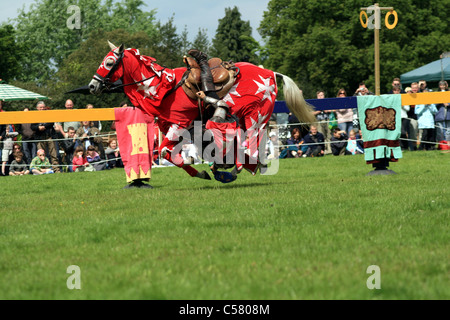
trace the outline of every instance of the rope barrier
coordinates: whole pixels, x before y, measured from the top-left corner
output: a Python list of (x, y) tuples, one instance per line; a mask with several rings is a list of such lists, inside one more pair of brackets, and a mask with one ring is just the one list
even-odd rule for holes
[[(16, 143), (20, 143), (24, 142), (31, 143), (44, 142), (48, 142), (49, 140), (54, 141), (77, 140), (82, 140), (82, 138), (78, 137), (74, 138), (62, 138), (58, 139), (50, 138), (43, 140), (27, 140), (13, 141)], [(308, 123), (289, 123), (291, 124), (269, 125), (273, 127), (299, 125), (306, 124)], [(94, 137), (100, 137), (117, 136), (117, 134), (115, 133), (109, 133), (107, 134), (97, 135)], [(408, 139), (400, 138), (400, 140), (415, 141), (417, 140)], [(348, 141), (350, 140), (339, 140), (339, 142)], [(323, 121), (321, 122), (316, 122), (319, 123), (325, 123), (328, 121)], [(415, 119), (408, 118), (407, 119), (413, 120)], [(280, 145), (281, 147), (287, 145)], [(323, 142), (326, 143), (331, 143), (329, 142)], [(301, 144), (304, 145), (308, 145), (306, 144)], [(95, 136), (91, 136), (89, 137), (93, 137)], [(316, 144), (318, 143), (314, 143), (314, 145)], [(358, 139), (361, 140), (363, 139)], [(425, 142), (427, 141), (422, 141)], [(432, 142), (427, 142), (430, 143)]]
[[(81, 140), (86, 138), (77, 137), (73, 137), (75, 138), (50, 138), (42, 140), (27, 140), (13, 141), (17, 143), (28, 142), (36, 142), (34, 143), (41, 142), (48, 142), (49, 140), (54, 141), (76, 140)], [(105, 134), (90, 136), (88, 136), (88, 138), (99, 137), (116, 136), (118, 135), (115, 133), (107, 133), (109, 134)]]
[[(270, 124), (269, 127), (278, 127), (299, 125), (304, 126), (310, 126), (311, 124), (312, 123), (307, 123), (297, 122), (299, 123), (295, 123), (277, 124)], [(328, 123), (329, 125), (330, 121), (324, 120), (325, 121), (319, 121), (313, 123), (315, 124)], [(403, 118), (401, 119), (413, 120), (417, 121), (417, 119), (409, 118)], [(352, 119), (356, 121), (357, 119), (359, 123), (359, 117)], [(435, 123), (434, 127), (437, 128), (441, 128), (439, 125), (438, 127)], [(450, 128), (447, 129), (450, 130)], [(349, 120), (348, 122), (350, 122)]]
[(279, 145), (273, 145), (279, 147), (299, 146), (313, 146), (329, 144), (345, 142), (352, 141), (363, 141), (363, 139), (356, 139), (352, 140), (348, 139), (348, 140), (328, 141), (313, 143), (308, 143), (310, 144), (304, 143), (293, 145), (294, 144), (286, 145), (283, 144)]
[[(326, 141), (322, 142), (305, 144), (305, 143), (294, 145), (293, 144), (289, 145), (283, 145), (285, 144), (277, 145), (273, 145), (276, 147), (280, 147), (299, 146), (310, 146), (310, 145), (314, 146), (328, 144), (338, 143), (352, 141), (363, 141), (363, 139), (355, 139), (353, 140), (346, 140), (330, 141)], [(417, 142), (417, 140), (411, 139), (401, 138), (398, 140), (404, 141), (408, 141)], [(432, 144), (439, 144), (438, 142), (422, 141), (421, 142), (421, 143)]]
[[(64, 164), (58, 164), (58, 165), (50, 163), (50, 165), (33, 165), (33, 167), (68, 167), (66, 168), (73, 166), (71, 163), (70, 165)], [(89, 162), (89, 164), (100, 164), (109, 162), (114, 161), (121, 160), (121, 157), (117, 158), (115, 158), (98, 161), (93, 162)], [(23, 164), (24, 167), (30, 167), (30, 164)], [(4, 166), (8, 167), (12, 165), (11, 164), (7, 164)], [(78, 166), (82, 166), (80, 165), (75, 165)]]

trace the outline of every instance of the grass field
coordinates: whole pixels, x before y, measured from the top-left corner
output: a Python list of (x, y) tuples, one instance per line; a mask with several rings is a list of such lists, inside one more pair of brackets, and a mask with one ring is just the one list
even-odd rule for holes
[[(365, 176), (372, 168), (364, 163), (364, 156), (355, 156), (294, 159), (281, 160), (278, 175), (253, 177), (244, 171), (235, 182), (228, 184), (191, 178), (178, 168), (154, 168), (152, 183), (154, 190), (142, 189), (123, 190), (126, 175), (119, 169), (101, 172), (0, 178), (2, 189), (0, 197), (0, 299), (220, 299), (252, 300), (331, 299), (450, 299), (449, 263), (450, 155), (436, 152), (406, 152), (401, 160), (390, 167), (398, 175), (382, 176)], [(69, 290), (67, 286), (69, 265), (80, 266), (81, 289)], [(370, 265), (380, 266), (381, 289), (368, 289), (366, 282), (371, 275), (366, 272)]]

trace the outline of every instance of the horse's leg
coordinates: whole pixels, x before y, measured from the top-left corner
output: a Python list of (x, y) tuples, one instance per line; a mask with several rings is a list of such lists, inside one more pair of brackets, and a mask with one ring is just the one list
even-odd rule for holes
[(166, 138), (165, 137), (159, 149), (159, 151), (163, 158), (171, 163), (187, 172), (191, 177), (195, 177), (208, 180), (212, 180), (211, 179), (206, 171), (199, 172), (196, 169), (189, 165), (185, 164), (183, 159), (180, 153), (175, 154), (172, 152), (176, 144), (175, 141), (172, 141)]

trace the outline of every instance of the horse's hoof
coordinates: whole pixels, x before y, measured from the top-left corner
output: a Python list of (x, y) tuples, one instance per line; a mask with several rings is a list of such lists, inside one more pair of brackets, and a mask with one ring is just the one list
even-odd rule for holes
[(164, 158), (169, 151), (170, 150), (166, 147), (164, 147), (161, 151), (161, 158)]
[(195, 177), (202, 179), (209, 180), (211, 180), (211, 178), (207, 172), (206, 171), (202, 171), (202, 172), (197, 173)]
[(216, 171), (214, 174), (215, 179), (223, 183), (229, 183), (234, 181), (237, 179), (237, 175), (234, 175), (230, 172), (226, 172)]
[(259, 168), (258, 168), (260, 172), (260, 174), (264, 175), (267, 171), (269, 169), (267, 164), (264, 164), (260, 163)]

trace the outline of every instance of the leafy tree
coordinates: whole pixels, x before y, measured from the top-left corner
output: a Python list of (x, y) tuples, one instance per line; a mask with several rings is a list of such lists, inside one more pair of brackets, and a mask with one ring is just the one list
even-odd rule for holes
[(199, 50), (205, 52), (209, 52), (211, 44), (208, 38), (207, 34), (207, 30), (199, 28), (197, 33), (191, 46), (191, 47)]
[(7, 81), (16, 78), (19, 73), (20, 75), (21, 67), (21, 52), (19, 44), (15, 40), (15, 31), (12, 25), (5, 25), (0, 27), (0, 78)]
[[(131, 33), (140, 32), (144, 32), (151, 37), (156, 36), (157, 32), (155, 18), (156, 10), (154, 9), (148, 12), (142, 10), (141, 7), (146, 5), (143, 0), (122, 0), (122, 2), (115, 3), (115, 6), (111, 14), (110, 13), (111, 18), (107, 20), (108, 27), (104, 29), (110, 31), (120, 29), (126, 30)], [(106, 6), (107, 4), (112, 0), (107, 0)]]
[(177, 33), (176, 27), (174, 24), (174, 17), (172, 16), (167, 23), (163, 24), (160, 22), (157, 23), (157, 27), (159, 32), (154, 41), (155, 54), (154, 56), (158, 61), (159, 64), (172, 68), (183, 66), (182, 56), (186, 53), (183, 50), (183, 44), (182, 39)]
[(256, 54), (257, 48), (257, 42), (251, 37), (252, 29), (249, 21), (242, 21), (239, 9), (235, 6), (233, 9), (229, 8), (225, 8), (225, 18), (219, 19), (219, 23), (215, 37), (212, 41), (212, 46), (211, 55), (219, 57), (225, 60), (242, 61), (250, 62), (258, 64), (260, 60)]
[[(286, 74), (298, 81), (306, 96), (313, 98), (317, 89), (324, 89), (329, 97), (334, 97), (339, 87), (344, 87), (352, 95), (360, 81), (364, 81), (374, 92), (374, 37), (373, 30), (364, 29), (361, 25), (359, 19), (360, 8), (371, 4), (363, 0), (271, 0), (258, 30), (267, 42), (268, 58), (264, 66)], [(448, 29), (449, 1), (396, 0), (396, 1), (379, 1), (381, 7), (393, 6), (398, 13), (399, 21), (395, 29), (389, 30), (384, 25), (385, 13), (382, 13), (382, 25), (380, 36), (381, 92), (387, 92), (394, 77), (439, 58), (439, 55), (450, 47), (450, 39), (446, 31)]]
[[(82, 42), (86, 40), (91, 32), (100, 29), (111, 31), (118, 28), (125, 28), (130, 31), (144, 30), (150, 36), (156, 35), (156, 28), (154, 24), (154, 11), (144, 12), (139, 8), (145, 3), (141, 0), (123, 0), (119, 3), (112, 0), (63, 0), (59, 1), (47, 0), (37, 0), (30, 7), (28, 11), (21, 10), (18, 17), (13, 20), (17, 31), (17, 41), (23, 45), (24, 59), (24, 65), (22, 79), (26, 81), (37, 81), (41, 84), (52, 78), (64, 59), (79, 47)], [(79, 25), (75, 24), (78, 18)]]
[(181, 47), (180, 48), (180, 52), (182, 55), (186, 55), (189, 50), (192, 46), (192, 44), (189, 40), (188, 38), (189, 34), (187, 28), (187, 26), (185, 26), (180, 36)]

